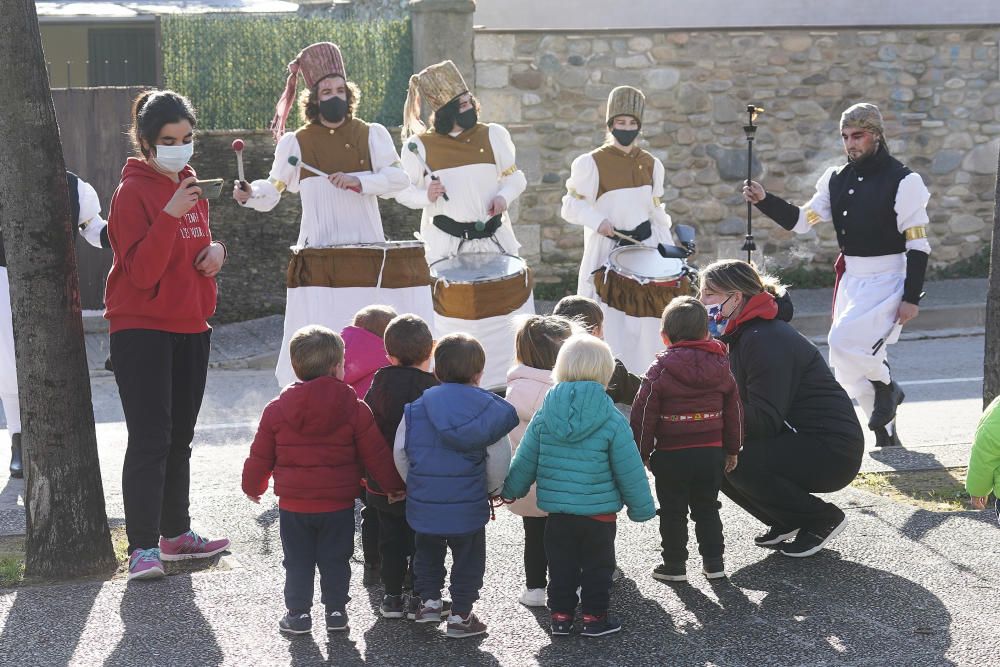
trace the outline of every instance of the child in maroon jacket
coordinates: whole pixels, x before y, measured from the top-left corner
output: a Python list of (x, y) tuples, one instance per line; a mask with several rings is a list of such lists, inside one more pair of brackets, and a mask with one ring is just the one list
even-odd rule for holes
[(679, 297), (670, 302), (662, 316), (661, 334), (667, 349), (658, 356), (646, 373), (632, 409), (630, 421), (641, 455), (654, 475), (659, 508), (663, 564), (653, 569), (654, 578), (667, 581), (686, 581), (687, 514), (690, 509), (706, 577), (712, 579), (725, 577), (723, 554), (724, 544), (718, 497), (723, 475), (735, 469), (742, 442), (742, 409), (736, 382), (731, 373), (725, 346), (708, 335), (708, 312), (701, 302), (691, 297)]
[(286, 573), (284, 596), (288, 612), (279, 622), (279, 631), (290, 634), (310, 633), (314, 574), (318, 566), (328, 632), (348, 630), (346, 607), (351, 572), (349, 563), (354, 545), (354, 505), (365, 469), (384, 488), (391, 499), (400, 500), (404, 486), (395, 468), (389, 448), (375, 424), (370, 408), (358, 399), (353, 389), (344, 382), (344, 343), (339, 334), (322, 326), (309, 326), (297, 331), (290, 342), (290, 359), (299, 382), (290, 385), (265, 407), (243, 471), (242, 489), (253, 502), (259, 502), (273, 472), (275, 495), (279, 497), (280, 530)]

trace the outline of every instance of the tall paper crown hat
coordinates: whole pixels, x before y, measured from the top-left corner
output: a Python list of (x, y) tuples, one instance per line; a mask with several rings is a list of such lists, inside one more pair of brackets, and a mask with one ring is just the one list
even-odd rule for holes
[(436, 111), (464, 93), (469, 92), (469, 88), (456, 65), (450, 59), (428, 67), (411, 77), (404, 109), (402, 136), (406, 137), (423, 132), (427, 129), (420, 117), (421, 100), (425, 99), (430, 107)]
[(613, 89), (609, 95), (607, 105), (606, 121), (609, 125), (615, 117), (621, 115), (633, 116), (641, 126), (645, 100), (644, 94), (639, 90), (630, 86), (621, 86)]
[(297, 75), (301, 73), (307, 87), (311, 89), (318, 83), (329, 76), (338, 75), (346, 80), (347, 76), (341, 52), (338, 46), (329, 42), (313, 43), (301, 51), (288, 65), (289, 74), (284, 91), (277, 103), (274, 118), (269, 126), (276, 141), (284, 134), (286, 120), (295, 101), (297, 83)]

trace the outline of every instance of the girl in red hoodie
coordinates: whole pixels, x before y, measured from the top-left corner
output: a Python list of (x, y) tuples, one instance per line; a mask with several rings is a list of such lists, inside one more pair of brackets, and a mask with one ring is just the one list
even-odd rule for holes
[(126, 419), (128, 438), (123, 474), (123, 497), (130, 556), (129, 580), (163, 577), (163, 561), (210, 557), (228, 548), (229, 539), (208, 540), (190, 531), (189, 500), (191, 442), (206, 383), (211, 331), (206, 319), (214, 313), (216, 301), (216, 277), (226, 258), (226, 247), (210, 238), (208, 201), (200, 199), (195, 174), (188, 164), (193, 152), (195, 113), (188, 99), (170, 91), (149, 91), (138, 96), (133, 105), (131, 134), (138, 156), (128, 159), (110, 208), (108, 232), (115, 259), (107, 280), (105, 317), (110, 321), (111, 357)]

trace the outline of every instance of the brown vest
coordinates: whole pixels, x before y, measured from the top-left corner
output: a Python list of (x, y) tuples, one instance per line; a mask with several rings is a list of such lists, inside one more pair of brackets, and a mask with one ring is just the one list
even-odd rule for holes
[[(369, 125), (364, 121), (352, 118), (336, 129), (326, 127), (319, 123), (311, 123), (297, 130), (295, 135), (300, 147), (302, 162), (329, 174), (340, 172), (349, 173), (372, 170), (369, 146)], [(318, 176), (310, 171), (300, 168), (300, 180)]]
[(597, 166), (599, 178), (598, 190), (596, 198), (600, 198), (605, 193), (614, 190), (652, 185), (654, 164), (654, 157), (649, 153), (640, 149), (627, 154), (613, 145), (606, 145), (591, 152)]
[[(454, 137), (431, 130), (420, 137), (425, 149), (426, 161), (431, 170), (435, 171), (475, 164), (495, 164), (495, 159), (489, 137), (489, 127), (484, 124), (479, 124)], [(404, 151), (409, 150), (404, 146)]]

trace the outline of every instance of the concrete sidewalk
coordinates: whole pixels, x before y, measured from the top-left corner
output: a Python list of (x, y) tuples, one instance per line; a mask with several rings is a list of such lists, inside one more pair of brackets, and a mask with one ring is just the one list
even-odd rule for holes
[[(904, 336), (912, 338), (926, 335), (981, 332), (984, 325), (987, 283), (986, 279), (956, 279), (928, 282), (925, 287), (926, 296), (922, 303), (919, 317), (908, 324)], [(213, 330), (211, 360), (212, 367), (234, 369), (274, 369), (283, 331), (283, 319), (280, 314), (259, 319), (216, 326)], [(791, 289), (795, 312), (792, 324), (806, 336), (822, 341), (829, 330), (832, 298), (832, 288), (796, 290), (793, 285)], [(106, 322), (98, 317), (87, 318), (86, 337), (89, 365), (92, 371), (102, 372), (109, 354)], [(540, 313), (550, 313), (555, 302), (536, 300), (536, 310)]]

